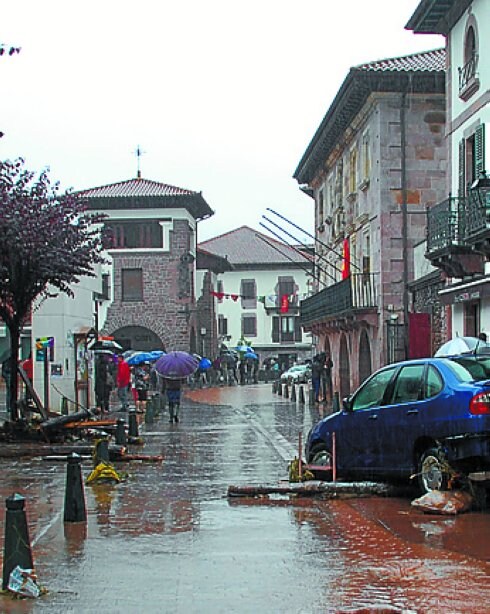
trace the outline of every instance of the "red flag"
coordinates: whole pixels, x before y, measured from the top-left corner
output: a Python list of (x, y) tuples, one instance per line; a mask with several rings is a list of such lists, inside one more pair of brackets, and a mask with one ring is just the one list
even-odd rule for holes
[(342, 275), (342, 280), (347, 279), (350, 275), (350, 250), (349, 239), (345, 238), (343, 241), (342, 256), (342, 265), (341, 269)]
[(280, 313), (288, 313), (289, 307), (289, 298), (287, 294), (285, 294), (281, 296)]

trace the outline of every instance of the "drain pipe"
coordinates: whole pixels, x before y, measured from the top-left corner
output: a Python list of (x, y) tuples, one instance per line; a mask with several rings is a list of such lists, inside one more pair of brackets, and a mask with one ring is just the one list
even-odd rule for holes
[(404, 356), (407, 360), (409, 353), (409, 304), (408, 281), (408, 224), (407, 201), (408, 200), (407, 187), (406, 150), (406, 118), (407, 96), (407, 90), (406, 87), (402, 93), (400, 111), (401, 139), (401, 185), (402, 201), (401, 205), (402, 219), (402, 251), (403, 273), (403, 307), (404, 325), (403, 329), (404, 351)]

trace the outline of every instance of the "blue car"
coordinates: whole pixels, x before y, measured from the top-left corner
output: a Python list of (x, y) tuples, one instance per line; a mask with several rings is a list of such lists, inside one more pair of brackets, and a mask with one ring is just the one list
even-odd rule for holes
[(490, 356), (465, 355), (446, 358), (431, 358), (406, 361), (386, 366), (373, 374), (349, 397), (345, 399), (341, 410), (323, 419), (311, 429), (306, 442), (306, 461), (313, 466), (332, 467), (332, 454), (335, 446), (336, 471), (339, 478), (398, 480), (417, 478), (421, 491), (444, 490), (458, 481), (478, 480), (487, 486), (490, 480)]

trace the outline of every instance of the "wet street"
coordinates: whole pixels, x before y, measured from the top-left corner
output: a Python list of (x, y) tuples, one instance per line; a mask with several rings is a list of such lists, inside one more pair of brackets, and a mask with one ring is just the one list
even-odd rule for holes
[[(167, 415), (139, 428), (145, 447), (131, 447), (132, 452), (164, 456), (163, 463), (134, 462), (117, 464), (118, 470), (127, 472), (127, 481), (117, 485), (85, 486), (88, 524), (63, 524), (66, 464), (42, 459), (0, 459), (2, 502), (15, 491), (25, 497), (36, 572), (50, 593), (36, 600), (13, 601), (10, 596), (0, 596), (0, 612), (98, 613), (257, 612), (319, 613), (361, 611), (368, 607), (383, 606), (390, 611), (426, 613), (490, 612), (490, 512), (472, 512), (455, 517), (426, 515), (410, 507), (410, 499), (365, 498), (325, 501), (278, 496), (268, 500), (227, 498), (228, 485), (276, 484), (288, 476), (288, 463), (298, 452), (298, 432), (305, 434), (318, 418), (318, 408), (305, 407), (273, 394), (270, 385), (263, 385), (186, 391), (179, 424), (168, 424)], [(85, 479), (93, 467), (89, 458), (81, 465)], [(3, 553), (4, 514), (0, 526)]]

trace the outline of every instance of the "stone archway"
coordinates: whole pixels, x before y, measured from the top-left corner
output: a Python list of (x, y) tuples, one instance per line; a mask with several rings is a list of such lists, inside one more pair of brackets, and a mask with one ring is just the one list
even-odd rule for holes
[(350, 361), (347, 340), (345, 334), (342, 334), (340, 341), (339, 356), (339, 366), (340, 400), (350, 395)]
[(359, 348), (359, 385), (372, 373), (372, 369), (371, 350), (368, 335), (366, 330), (362, 330), (360, 337)]
[(165, 350), (164, 344), (158, 335), (148, 328), (140, 326), (127, 326), (118, 329), (111, 334), (117, 342), (123, 347), (123, 350), (128, 350), (130, 349), (140, 351)]

